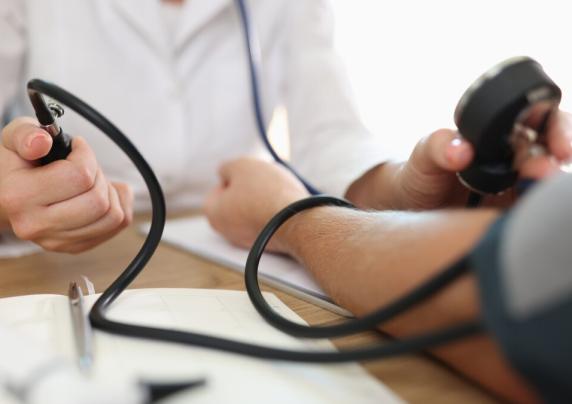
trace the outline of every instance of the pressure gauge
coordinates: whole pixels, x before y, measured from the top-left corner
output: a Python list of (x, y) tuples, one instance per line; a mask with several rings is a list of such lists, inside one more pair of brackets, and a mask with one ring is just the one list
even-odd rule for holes
[(518, 145), (523, 143), (536, 144), (543, 144), (546, 127), (551, 114), (559, 105), (561, 98), (561, 90), (546, 74), (539, 63), (529, 57), (516, 57), (508, 60), (497, 65), (478, 78), (463, 95), (456, 108), (454, 119), (460, 134), (472, 144), (475, 154), (472, 164), (458, 175), (461, 182), (473, 191), (483, 194), (499, 194), (514, 185), (518, 176), (515, 160)]

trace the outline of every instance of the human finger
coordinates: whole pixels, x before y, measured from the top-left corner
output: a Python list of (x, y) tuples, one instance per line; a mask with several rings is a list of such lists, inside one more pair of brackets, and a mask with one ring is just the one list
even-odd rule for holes
[(130, 225), (133, 220), (133, 216), (134, 196), (133, 189), (127, 184), (123, 183), (113, 182), (112, 185), (116, 190), (119, 198), (119, 201), (124, 213), (124, 222), (123, 224), (125, 227)]
[(70, 199), (87, 192), (93, 188), (99, 167), (94, 153), (84, 139), (78, 137), (73, 139), (72, 146), (72, 151), (66, 160), (59, 160), (42, 167), (38, 167), (28, 170), (22, 170), (5, 179), (3, 186), (13, 197), (15, 203), (47, 206)]
[(96, 174), (93, 187), (87, 191), (74, 197), (65, 200), (48, 206), (46, 210), (46, 216), (54, 229), (60, 231), (81, 228), (97, 221), (107, 214), (111, 207), (111, 199), (112, 195), (109, 184), (100, 168)]
[(463, 139), (454, 131), (446, 129), (440, 129), (418, 143), (411, 156), (411, 161), (419, 171), (425, 174), (438, 174), (444, 171), (451, 172), (459, 171), (467, 167), (470, 163), (473, 157), (473, 149), (469, 142)]
[(2, 131), (2, 144), (5, 148), (18, 154), (18, 156), (27, 161), (34, 161), (48, 154), (52, 145), (52, 138), (47, 132), (40, 128), (37, 121), (31, 118), (24, 117), (18, 118), (9, 123)]
[(548, 155), (539, 155), (530, 157), (523, 162), (519, 170), (519, 176), (522, 178), (540, 180), (556, 173), (560, 172), (560, 166), (556, 160), (556, 159)]
[(550, 153), (560, 161), (566, 161), (572, 159), (572, 115), (562, 111), (556, 111), (550, 119), (547, 131), (547, 141)]
[(115, 232), (115, 230), (120, 230), (126, 227), (129, 222), (126, 218), (126, 214), (121, 202), (121, 199), (116, 188), (110, 184), (108, 184), (108, 188), (110, 205), (104, 216), (94, 222), (84, 226), (62, 232), (58, 237), (63, 240), (84, 240), (98, 238)]

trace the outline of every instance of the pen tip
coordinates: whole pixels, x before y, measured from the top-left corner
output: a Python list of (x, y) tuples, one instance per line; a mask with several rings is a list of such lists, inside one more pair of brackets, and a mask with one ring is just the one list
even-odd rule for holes
[(154, 403), (167, 397), (182, 391), (195, 388), (200, 387), (206, 384), (206, 379), (202, 378), (194, 380), (185, 382), (175, 383), (159, 383), (141, 382), (142, 385), (148, 390), (149, 394), (149, 403)]
[(70, 299), (75, 300), (79, 298), (80, 290), (78, 284), (75, 282), (71, 282), (69, 286), (68, 292), (68, 296)]

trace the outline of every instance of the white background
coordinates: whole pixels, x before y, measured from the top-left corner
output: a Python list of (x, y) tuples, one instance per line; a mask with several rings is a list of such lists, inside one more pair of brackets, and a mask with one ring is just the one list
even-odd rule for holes
[(512, 56), (525, 55), (533, 57), (543, 65), (547, 73), (563, 90), (562, 109), (572, 110), (572, 59), (570, 43), (572, 39), (572, 13), (567, 11), (572, 5), (567, 1), (551, 1), (483, 0), (475, 1), (431, 0), (427, 1), (415, 0), (386, 1), (380, 0), (331, 0), (335, 10), (337, 47), (345, 62), (364, 121), (372, 131), (385, 139), (387, 148), (395, 157), (406, 158), (418, 139), (441, 127), (454, 127), (453, 112), (457, 102), (464, 91), (476, 78), (493, 65)]

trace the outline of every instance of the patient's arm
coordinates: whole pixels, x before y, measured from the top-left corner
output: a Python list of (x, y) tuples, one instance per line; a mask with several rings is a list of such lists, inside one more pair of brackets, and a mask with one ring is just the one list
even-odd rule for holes
[[(271, 243), (273, 249), (291, 254), (305, 265), (334, 300), (359, 316), (377, 309), (412, 289), (469, 250), (481, 236), (498, 214), (493, 210), (465, 210), (433, 212), (359, 212), (348, 209), (325, 207), (307, 211), (295, 216), (280, 229)], [(307, 196), (303, 187), (289, 172), (279, 166), (251, 159), (240, 159), (224, 165), (220, 171), (223, 180), (220, 186), (212, 191), (205, 205), (205, 211), (212, 226), (233, 243), (247, 247), (273, 215), (290, 203)], [(503, 359), (495, 343), (486, 336), (478, 336), (434, 350), (434, 354), (489, 389), (506, 398), (520, 402), (533, 401), (534, 397)], [(467, 276), (419, 307), (381, 327), (398, 338), (473, 319), (479, 315), (479, 305), (475, 281), (472, 276)]]
[[(334, 300), (359, 316), (369, 313), (399, 297), (433, 275), (467, 251), (474, 245), (497, 215), (494, 210), (414, 213), (402, 212), (358, 212), (347, 209), (325, 207), (304, 212), (290, 220), (279, 234), (280, 245), (305, 265)], [(533, 396), (502, 358), (497, 346), (489, 337), (480, 336), (433, 350), (434, 354), (479, 383), (505, 398), (520, 402), (533, 401)], [(474, 276), (467, 276), (422, 305), (381, 327), (390, 334), (400, 337), (411, 335), (473, 319), (479, 315), (479, 303)]]
[[(433, 275), (466, 252), (476, 243), (498, 214), (492, 210), (426, 212), (422, 213), (398, 212), (359, 212), (341, 208), (325, 207), (306, 211), (292, 218), (278, 234), (279, 245), (305, 265), (334, 300), (359, 316), (369, 313), (399, 297)], [(504, 361), (495, 343), (488, 336), (479, 336), (433, 350), (434, 354), (489, 389), (506, 398), (520, 402), (534, 401), (534, 397)], [(479, 315), (479, 303), (474, 276), (467, 276), (423, 304), (380, 328), (399, 338), (473, 319)]]

